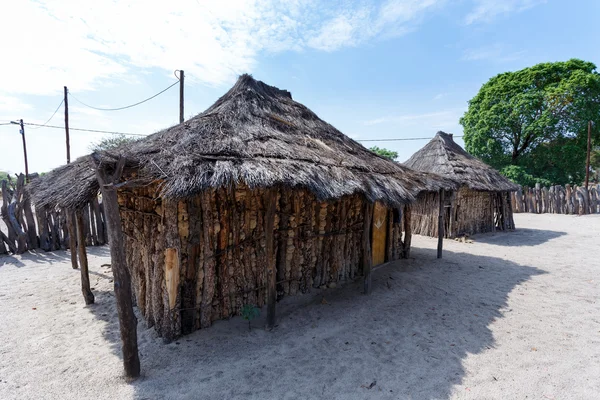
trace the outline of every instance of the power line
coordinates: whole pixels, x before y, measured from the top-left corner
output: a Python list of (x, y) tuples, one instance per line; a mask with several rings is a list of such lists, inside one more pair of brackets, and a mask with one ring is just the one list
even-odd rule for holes
[(42, 127), (46, 126), (52, 119), (56, 114), (62, 105), (64, 101), (64, 99), (63, 99), (58, 106), (52, 115), (45, 123), (40, 126), (32, 128), (30, 129), (39, 129)]
[(131, 108), (144, 103), (158, 96), (174, 86), (180, 82), (178, 80), (163, 90), (148, 98), (137, 103), (122, 107), (114, 108), (102, 108), (91, 106), (83, 102), (69, 92), (69, 95), (81, 104), (89, 108), (102, 111), (116, 111)]
[[(361, 142), (375, 142), (394, 141), (401, 141), (422, 140), (429, 140), (432, 138), (430, 137), (420, 137), (418, 138), (399, 138), (379, 139), (355, 139), (356, 141)], [(463, 137), (463, 135), (454, 135), (455, 138)]]
[[(111, 131), (97, 130), (80, 128), (76, 128), (70, 127), (69, 129), (71, 130), (87, 132), (100, 133), (114, 134), (118, 135), (139, 136), (148, 136), (143, 134), (130, 133)], [(24, 123), (24, 125), (44, 127), (51, 128), (64, 129), (64, 126), (46, 125), (37, 124), (33, 123)]]

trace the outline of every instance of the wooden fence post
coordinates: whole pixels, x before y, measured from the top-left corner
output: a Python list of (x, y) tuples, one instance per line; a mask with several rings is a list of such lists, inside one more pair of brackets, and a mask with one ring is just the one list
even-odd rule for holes
[[(88, 264), (85, 239), (84, 216), (83, 210), (76, 210), (75, 216), (77, 235), (77, 250), (79, 257), (81, 276), (81, 280), (82, 292), (86, 305), (93, 304), (95, 299), (90, 287)], [(74, 248), (71, 251), (72, 256), (75, 252)]]
[[(78, 249), (77, 243), (78, 241), (78, 237), (75, 225), (76, 217), (73, 211), (66, 208), (64, 211), (66, 215), (66, 222), (68, 231), (69, 241), (69, 248), (72, 268), (77, 270), (78, 266), (78, 261), (77, 257)], [(85, 241), (84, 244), (85, 247)]]
[(114, 279), (114, 285), (119, 321), (122, 345), (123, 360), (125, 375), (129, 378), (137, 378), (140, 374), (140, 364), (137, 340), (137, 319), (133, 310), (131, 277), (126, 262), (123, 233), (115, 184), (119, 183), (125, 164), (125, 159), (121, 157), (116, 166), (114, 173), (109, 175), (93, 153), (93, 156), (96, 166), (96, 175), (101, 189), (109, 237), (111, 254), (111, 263)]

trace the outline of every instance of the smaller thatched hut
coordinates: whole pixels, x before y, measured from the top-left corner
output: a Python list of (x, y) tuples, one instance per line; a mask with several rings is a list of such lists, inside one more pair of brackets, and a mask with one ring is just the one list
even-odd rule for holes
[[(509, 230), (515, 228), (512, 212), (510, 192), (517, 190), (519, 187), (504, 177), (496, 170), (468, 153), (453, 141), (453, 135), (439, 131), (430, 142), (417, 152), (404, 164), (409, 167), (419, 171), (434, 173), (453, 180), (461, 187), (454, 193), (447, 193), (445, 197), (444, 225), (446, 238), (500, 230)], [(438, 236), (438, 219), (435, 212), (439, 207), (440, 193), (421, 193), (413, 206), (412, 233), (430, 236)]]

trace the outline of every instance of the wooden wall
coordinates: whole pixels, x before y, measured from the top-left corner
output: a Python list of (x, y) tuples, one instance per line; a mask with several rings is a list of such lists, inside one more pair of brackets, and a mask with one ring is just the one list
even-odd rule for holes
[(590, 185), (589, 188), (568, 185), (562, 186), (559, 185), (547, 187), (542, 187), (538, 184), (534, 187), (522, 187), (516, 192), (512, 193), (512, 199), (513, 211), (516, 213), (538, 213), (573, 214), (577, 215), (594, 214), (600, 213), (600, 184)]
[[(150, 187), (118, 192), (126, 244), (127, 263), (131, 270), (138, 305), (149, 324), (154, 326), (160, 335), (169, 339), (209, 326), (213, 321), (239, 314), (244, 303), (263, 307), (267, 296), (264, 222), (265, 210), (265, 190), (251, 190), (241, 186), (236, 188), (209, 190), (194, 198), (183, 201), (164, 201), (154, 196), (155, 188)], [(323, 287), (339, 281), (354, 279), (362, 274), (361, 255), (365, 202), (361, 196), (348, 196), (333, 202), (318, 202), (312, 194), (305, 190), (280, 189), (278, 193), (274, 228), (275, 247), (274, 256), (277, 267), (277, 298), (307, 292), (312, 288)], [(387, 253), (388, 261), (408, 255), (408, 244), (402, 241), (402, 221), (397, 211), (389, 210), (390, 220)]]
[[(66, 210), (57, 208), (33, 206), (25, 189), (25, 176), (21, 173), (16, 179), (4, 180), (0, 183), (0, 254), (10, 253), (19, 254), (40, 248), (45, 251), (52, 251), (69, 248), (70, 243), (67, 225)], [(95, 198), (83, 208), (83, 221), (85, 233), (86, 245), (104, 245), (108, 241), (102, 204)]]
[[(514, 229), (514, 221), (512, 215), (512, 209), (510, 205), (510, 198), (508, 192), (486, 192), (474, 191), (462, 186), (456, 193), (446, 192), (445, 197), (446, 202), (444, 215), (445, 233), (445, 238), (453, 238), (464, 235)], [(439, 194), (435, 192), (421, 194), (413, 205), (412, 222), (412, 233), (434, 237), (438, 237)]]

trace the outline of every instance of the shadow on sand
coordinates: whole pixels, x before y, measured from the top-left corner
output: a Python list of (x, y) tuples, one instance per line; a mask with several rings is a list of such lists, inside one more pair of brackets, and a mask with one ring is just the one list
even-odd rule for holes
[(475, 235), (471, 238), (478, 243), (484, 243), (501, 246), (518, 247), (523, 247), (536, 246), (565, 235), (567, 234), (566, 232), (545, 230), (522, 228), (518, 228), (513, 232), (501, 232), (493, 234), (489, 233)]
[[(59, 250), (48, 252), (38, 249), (34, 250), (28, 251), (20, 255), (0, 255), (0, 267), (7, 265), (13, 265), (20, 268), (26, 265), (23, 261), (30, 261), (35, 263), (46, 264), (63, 263), (61, 262), (70, 261), (70, 252), (67, 250)], [(104, 257), (110, 255), (110, 250), (108, 246), (91, 246), (86, 248), (89, 255)]]
[[(545, 271), (498, 258), (446, 251), (442, 260), (438, 260), (433, 249), (414, 249), (412, 258), (385, 266), (374, 272), (372, 296), (361, 295), (361, 282), (352, 282), (336, 289), (316, 290), (310, 294), (286, 298), (278, 304), (278, 325), (272, 333), (261, 330), (262, 320), (253, 321), (254, 329), (249, 333), (247, 322), (239, 318), (217, 322), (210, 328), (199, 331), (166, 345), (140, 318), (138, 334), (143, 376), (133, 384), (137, 398), (209, 398), (214, 399), (253, 398), (316, 398), (339, 399), (366, 398), (399, 399), (444, 399), (450, 396), (454, 387), (460, 384), (465, 374), (463, 362), (468, 355), (481, 353), (495, 346), (490, 324), (512, 311), (507, 306), (507, 296), (516, 286)], [(106, 322), (104, 335), (113, 346), (113, 351), (120, 356), (119, 331), (113, 293), (96, 291), (97, 304), (89, 310)], [(541, 234), (547, 240), (560, 233)], [(523, 234), (540, 234), (528, 229)]]

